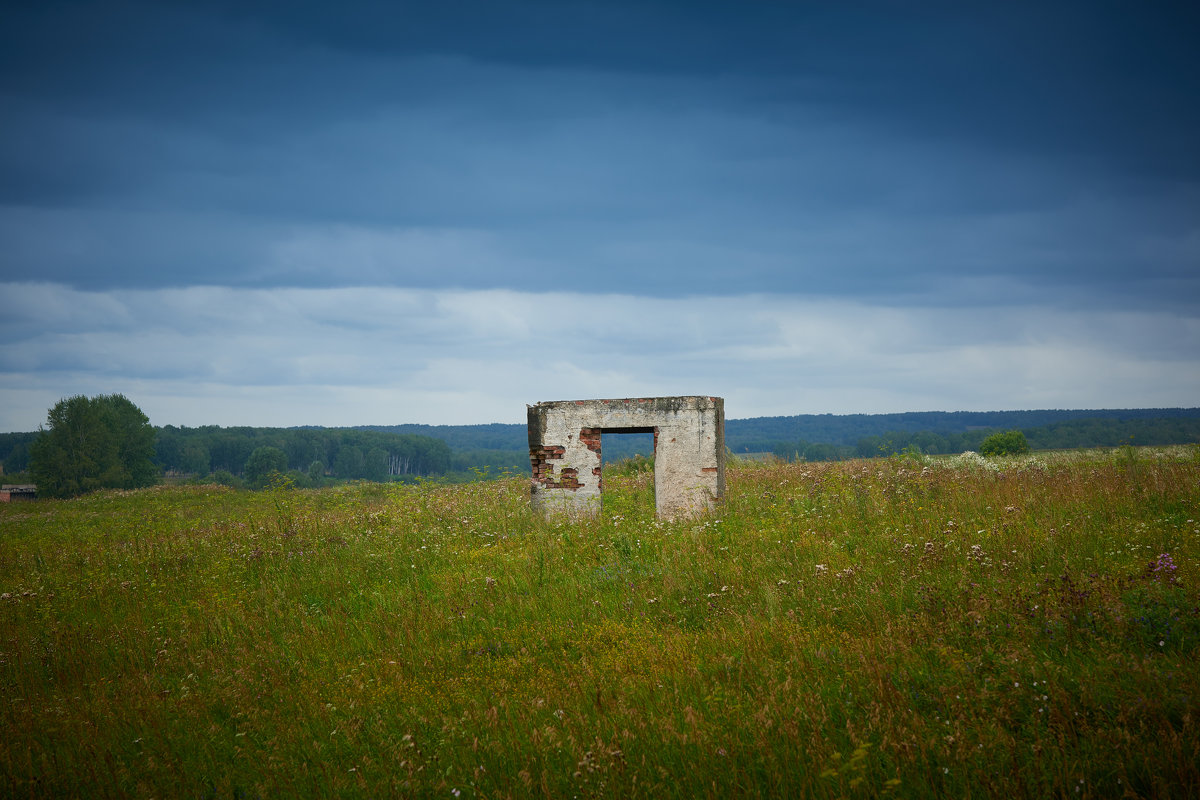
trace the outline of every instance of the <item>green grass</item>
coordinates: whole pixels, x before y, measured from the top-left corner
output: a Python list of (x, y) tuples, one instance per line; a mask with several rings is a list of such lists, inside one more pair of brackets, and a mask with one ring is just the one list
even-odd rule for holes
[(1054, 454), (989, 462), (906, 458), (814, 464), (733, 464), (724, 507), (704, 520), (668, 523), (653, 519), (652, 475), (632, 470), (606, 478), (606, 512), (599, 520), (546, 522), (530, 513), (524, 479), (456, 486), (358, 485), (317, 491), (240, 492), (213, 486), (178, 486), (0, 507), (0, 792), (3, 796), (870, 797), (1197, 796), (1200, 792), (1200, 455), (1195, 448)]

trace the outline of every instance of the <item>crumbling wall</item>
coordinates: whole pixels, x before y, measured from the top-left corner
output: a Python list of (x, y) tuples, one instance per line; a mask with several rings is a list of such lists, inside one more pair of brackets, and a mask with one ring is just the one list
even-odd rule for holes
[(692, 516), (709, 510), (724, 494), (724, 421), (723, 398), (686, 396), (674, 397), (611, 399), (544, 402), (528, 407), (528, 431), (532, 474), (531, 503), (546, 513), (597, 514), (602, 502), (601, 433), (654, 432), (656, 511), (660, 517)]

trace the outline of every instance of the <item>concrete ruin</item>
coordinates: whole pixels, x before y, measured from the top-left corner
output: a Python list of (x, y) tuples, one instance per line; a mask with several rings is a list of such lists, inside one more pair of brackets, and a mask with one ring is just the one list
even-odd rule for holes
[(695, 396), (613, 399), (543, 402), (528, 407), (528, 434), (532, 472), (531, 503), (546, 514), (592, 515), (600, 512), (602, 491), (601, 468), (601, 437), (603, 433), (654, 433), (656, 515), (663, 518), (691, 517), (708, 511), (724, 496), (725, 480), (724, 409), (723, 398)]

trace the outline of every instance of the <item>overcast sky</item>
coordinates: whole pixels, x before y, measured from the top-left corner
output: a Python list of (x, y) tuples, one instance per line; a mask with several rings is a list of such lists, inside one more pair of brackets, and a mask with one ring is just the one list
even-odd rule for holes
[(730, 418), (807, 413), (1200, 406), (1200, 7), (1193, 2), (619, 2), (303, 2), (35, 2), (8, 5), (0, 36), (0, 431), (35, 430), (61, 397), (123, 392), (160, 426), (524, 422), (524, 404), (556, 399), (693, 394), (723, 395)]

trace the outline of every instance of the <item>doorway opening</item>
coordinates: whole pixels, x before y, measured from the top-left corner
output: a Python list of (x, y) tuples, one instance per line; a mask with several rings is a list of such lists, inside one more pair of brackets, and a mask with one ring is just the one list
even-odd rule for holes
[(634, 516), (654, 517), (656, 508), (655, 493), (655, 428), (636, 428), (632, 429), (601, 429), (601, 472), (602, 508), (605, 516), (627, 518)]

